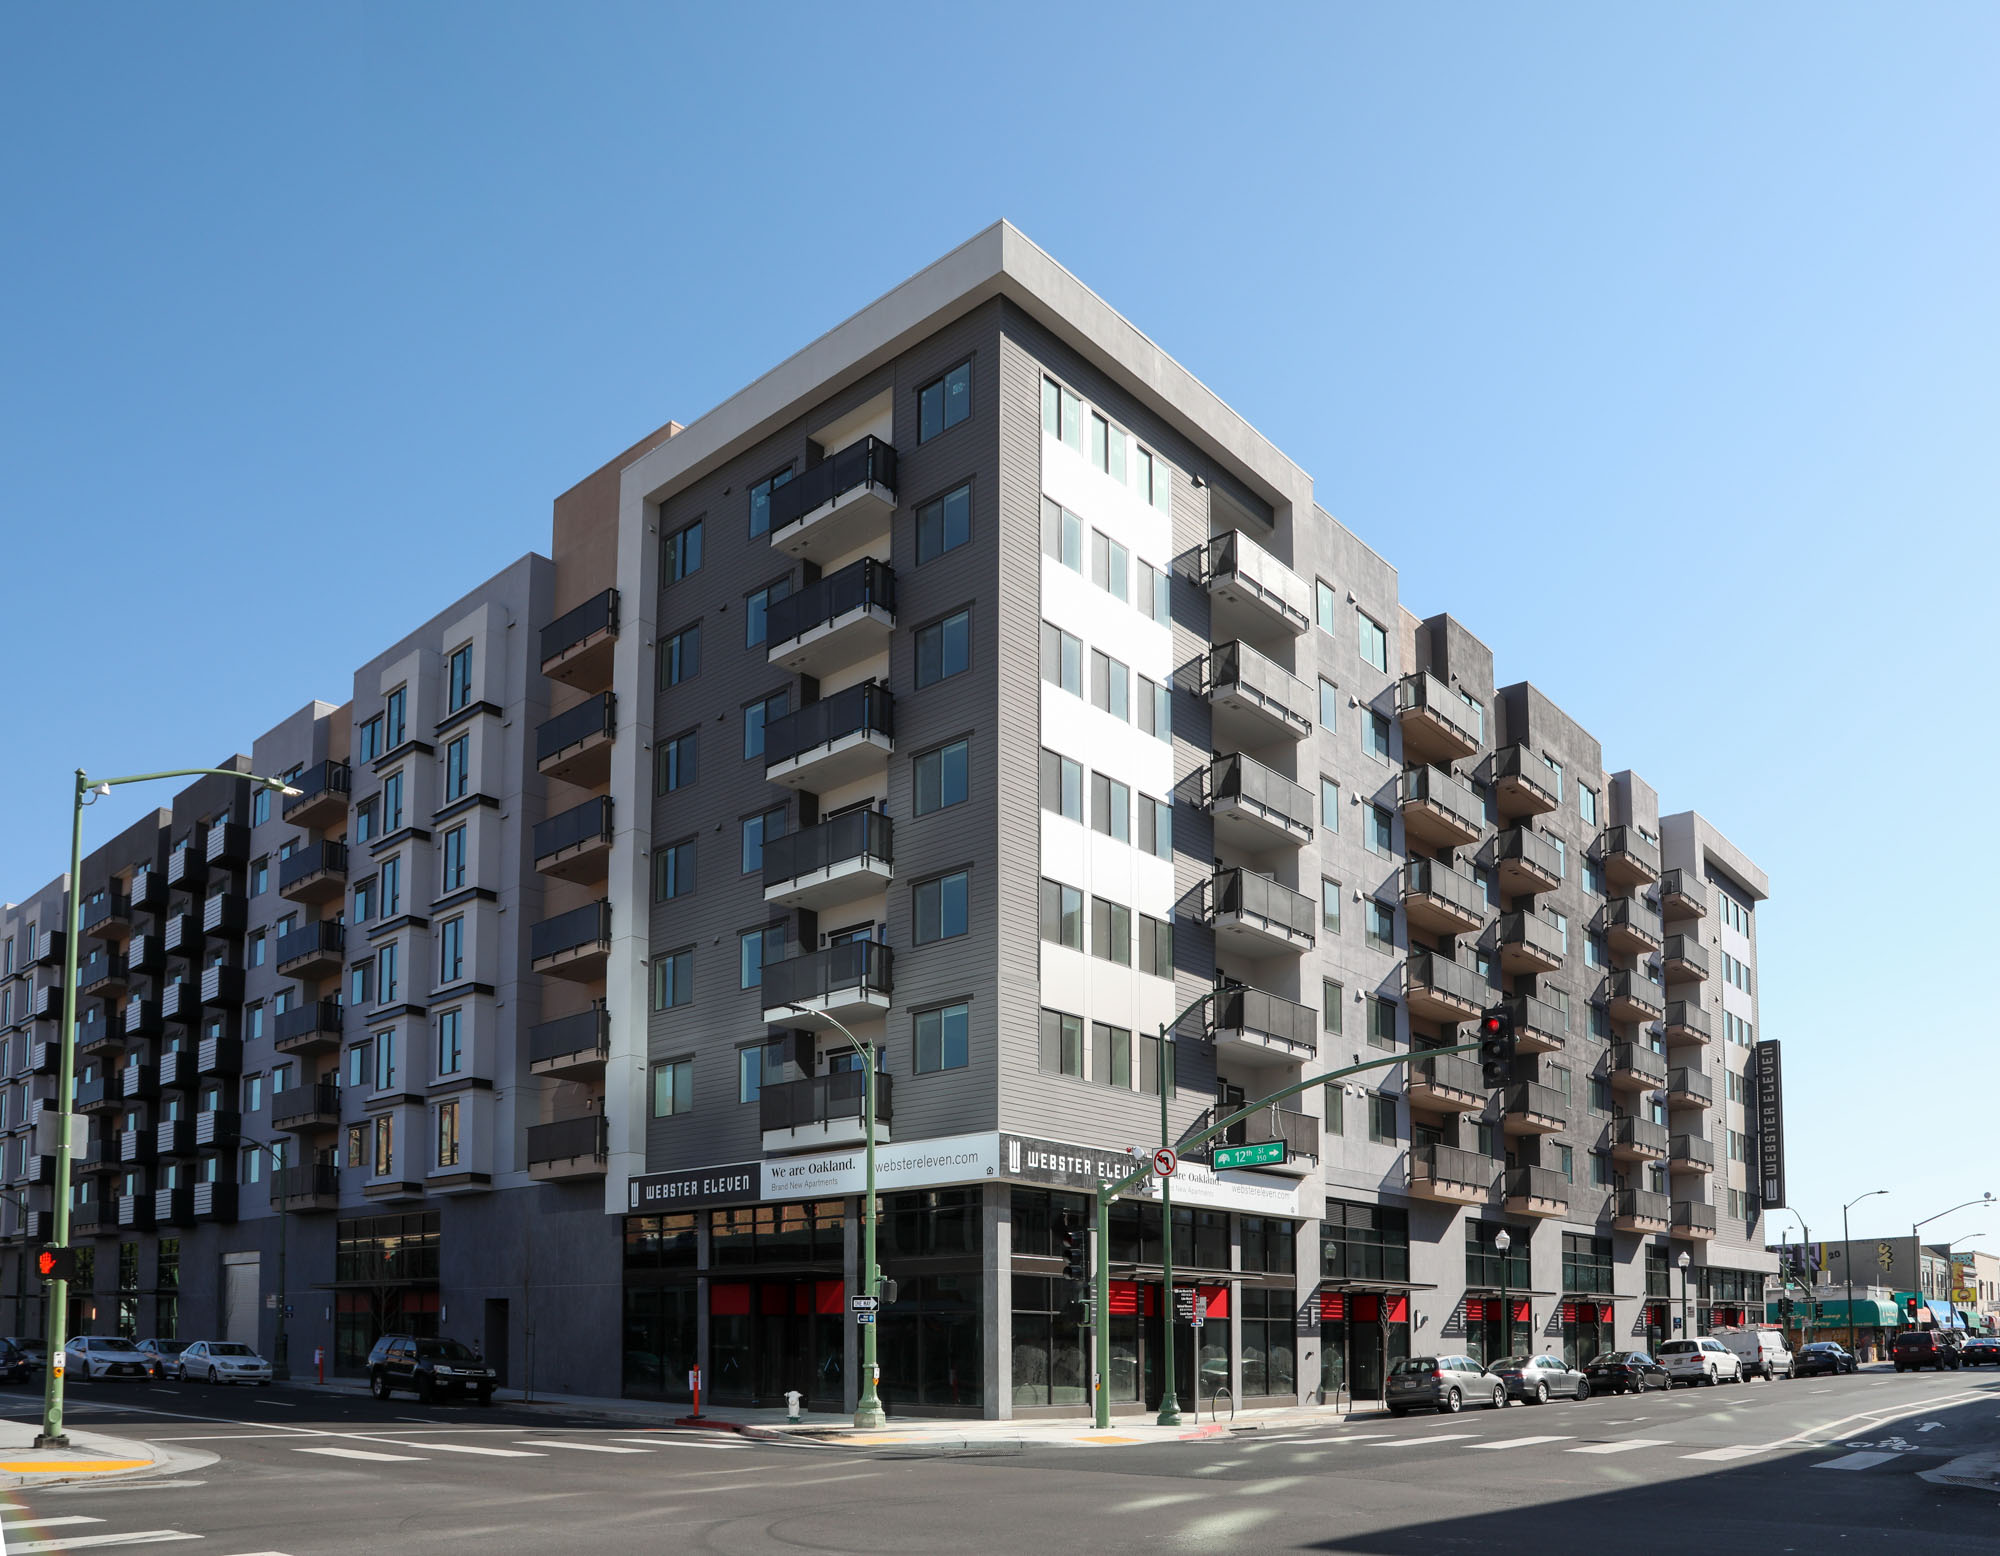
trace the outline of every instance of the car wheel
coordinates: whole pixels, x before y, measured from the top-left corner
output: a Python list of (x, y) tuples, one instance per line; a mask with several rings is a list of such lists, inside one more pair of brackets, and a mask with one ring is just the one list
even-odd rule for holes
[(1707, 1387), (1718, 1387), (1718, 1375), (1716, 1369), (1711, 1367), (1706, 1370), (1704, 1382)]
[(1543, 1382), (1537, 1384), (1534, 1393), (1533, 1402), (1538, 1405), (1547, 1405), (1550, 1396), (1547, 1384)]
[(1591, 1395), (1591, 1387), (1587, 1378), (1578, 1380), (1574, 1397), (1577, 1402), (1587, 1401)]
[(1462, 1410), (1462, 1396), (1458, 1388), (1454, 1387), (1448, 1390), (1440, 1407), (1442, 1413), (1456, 1414)]
[(420, 1402), (426, 1405), (434, 1405), (437, 1401), (437, 1392), (432, 1380), (427, 1376), (419, 1377), (417, 1391)]
[(371, 1376), (370, 1385), (372, 1394), (377, 1400), (386, 1401), (390, 1398), (390, 1390), (385, 1376), (379, 1370)]
[(1504, 1386), (1496, 1386), (1493, 1391), (1491, 1402), (1495, 1409), (1504, 1408), (1508, 1403), (1508, 1396)]

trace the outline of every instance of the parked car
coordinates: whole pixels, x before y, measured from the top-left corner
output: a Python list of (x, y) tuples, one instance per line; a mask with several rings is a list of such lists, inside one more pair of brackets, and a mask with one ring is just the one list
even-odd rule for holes
[(269, 1387), (272, 1380), (271, 1364), (245, 1343), (225, 1341), (196, 1341), (186, 1346), (179, 1354), (181, 1376), (189, 1380), (213, 1383), (254, 1383)]
[(457, 1340), (386, 1334), (378, 1341), (367, 1359), (371, 1390), (377, 1399), (387, 1400), (395, 1390), (415, 1393), (428, 1404), (453, 1396), (476, 1399), (481, 1406), (490, 1406), (498, 1375), (474, 1352)]
[(1671, 1388), (1671, 1379), (1664, 1366), (1647, 1353), (1634, 1351), (1600, 1353), (1583, 1371), (1593, 1389), (1616, 1393), (1640, 1393), (1648, 1389), (1667, 1390)]
[(1961, 1356), (1964, 1365), (1971, 1366), (1990, 1364), (2000, 1365), (2000, 1338), (1988, 1337), (1974, 1337), (1968, 1339), (1962, 1349)]
[(1771, 1381), (1779, 1377), (1791, 1378), (1794, 1370), (1794, 1358), (1781, 1331), (1769, 1327), (1728, 1331), (1714, 1337), (1737, 1357), (1745, 1377), (1760, 1377)]
[(1958, 1351), (1936, 1331), (1925, 1329), (1911, 1329), (1899, 1332), (1891, 1343), (1891, 1359), (1898, 1373), (1928, 1367), (1936, 1370), (1955, 1370), (1962, 1364)]
[(137, 1348), (150, 1358), (153, 1378), (179, 1380), (185, 1377), (180, 1358), (191, 1343), (185, 1340), (149, 1338), (138, 1342)]
[(1493, 1364), (1488, 1370), (1503, 1380), (1511, 1398), (1527, 1403), (1546, 1404), (1553, 1398), (1564, 1398), (1582, 1401), (1589, 1397), (1591, 1386), (1584, 1372), (1570, 1367), (1560, 1358), (1543, 1353), (1510, 1356)]
[(0, 1383), (28, 1382), (39, 1369), (39, 1361), (32, 1358), (11, 1340), (0, 1338)]
[(47, 1353), (45, 1340), (41, 1337), (29, 1336), (7, 1337), (8, 1343), (20, 1351), (28, 1358), (31, 1368), (38, 1374), (46, 1365)]
[(1803, 1346), (1795, 1355), (1795, 1374), (1800, 1377), (1827, 1375), (1835, 1376), (1858, 1371), (1858, 1359), (1837, 1342), (1814, 1342)]
[(1716, 1385), (1723, 1381), (1742, 1382), (1742, 1366), (1736, 1355), (1713, 1337), (1705, 1336), (1697, 1339), (1668, 1340), (1661, 1345), (1658, 1354), (1673, 1383)]
[(148, 1357), (124, 1337), (84, 1335), (72, 1338), (65, 1346), (66, 1372), (70, 1378), (80, 1381), (98, 1381), (107, 1378), (130, 1378), (149, 1381), (153, 1373)]
[(1387, 1380), (1385, 1402), (1390, 1413), (1398, 1417), (1418, 1408), (1432, 1408), (1442, 1413), (1456, 1413), (1469, 1404), (1503, 1408), (1508, 1400), (1508, 1384), (1467, 1355), (1398, 1358)]

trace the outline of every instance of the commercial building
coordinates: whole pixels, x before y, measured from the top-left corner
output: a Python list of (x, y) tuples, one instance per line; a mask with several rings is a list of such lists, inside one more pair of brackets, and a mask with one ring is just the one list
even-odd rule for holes
[[(1182, 1164), (1169, 1228), (1152, 1192), (1112, 1212), (1109, 1392), (1120, 1410), (1156, 1404), (1164, 1345), (1163, 1238), (1206, 1316), (1172, 1331), (1182, 1395), (1227, 1384), (1241, 1401), (1372, 1395), (1399, 1354), (1530, 1346), (1583, 1355), (1696, 1327), (1739, 1321), (1775, 1267), (1759, 1223), (1784, 1190), (1776, 1046), (1758, 1046), (1755, 928), (1764, 875), (1695, 811), (1673, 812), (1533, 682), (1496, 677), (1491, 651), (1457, 618), (1405, 609), (1393, 567), (1316, 503), (1311, 477), (1041, 251), (1002, 223), (935, 263), (684, 429), (668, 426), (557, 500), (555, 542), (364, 668), (314, 760), (347, 760), (349, 794), (292, 841), (349, 843), (347, 878), (289, 933), (341, 916), (341, 947), (295, 989), (323, 1042), (287, 1085), (339, 1083), (311, 1138), (319, 1216), (303, 1215), (315, 1337), (346, 1367), (382, 1324), (428, 1325), (484, 1344), (522, 1382), (533, 1326), (562, 1323), (564, 1368), (535, 1386), (680, 1398), (697, 1367), (718, 1404), (804, 1394), (816, 1409), (853, 1404), (863, 1042), (878, 1054), (882, 1261), (898, 1289), (879, 1320), (883, 1396), (892, 1410), (998, 1416), (1088, 1408), (1087, 1335), (1058, 1257), (1061, 1223), (1158, 1139), (1162, 1087), (1176, 1140), (1273, 1091), (1369, 1057), (1398, 1062), (1264, 1109), (1231, 1132), (1278, 1158), (1254, 1170)], [(1497, 1093), (1449, 1045), (1504, 999), (1525, 1038), (1514, 1075)], [(445, 841), (462, 816), (479, 864), (455, 886)], [(453, 790), (453, 718), (474, 734), (472, 788)], [(455, 651), (473, 642), (473, 676), (506, 671), (461, 703)], [(387, 860), (398, 859), (409, 901), (385, 908)], [(53, 887), (8, 914), (48, 923)], [(452, 1012), (463, 1068), (438, 1063)]]

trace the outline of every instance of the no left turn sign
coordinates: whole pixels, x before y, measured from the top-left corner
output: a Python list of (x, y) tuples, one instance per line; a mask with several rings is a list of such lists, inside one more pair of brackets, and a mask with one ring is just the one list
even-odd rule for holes
[(1178, 1162), (1176, 1153), (1170, 1148), (1162, 1147), (1153, 1153), (1153, 1164), (1156, 1174), (1162, 1178), (1171, 1176), (1175, 1172)]

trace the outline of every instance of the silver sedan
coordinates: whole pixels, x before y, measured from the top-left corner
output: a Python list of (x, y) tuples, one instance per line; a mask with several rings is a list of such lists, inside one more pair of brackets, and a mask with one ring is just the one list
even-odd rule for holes
[(1590, 1384), (1582, 1372), (1567, 1365), (1560, 1357), (1539, 1353), (1514, 1355), (1490, 1365), (1489, 1370), (1505, 1383), (1510, 1399), (1528, 1403), (1547, 1404), (1552, 1397), (1582, 1401), (1590, 1396)]

